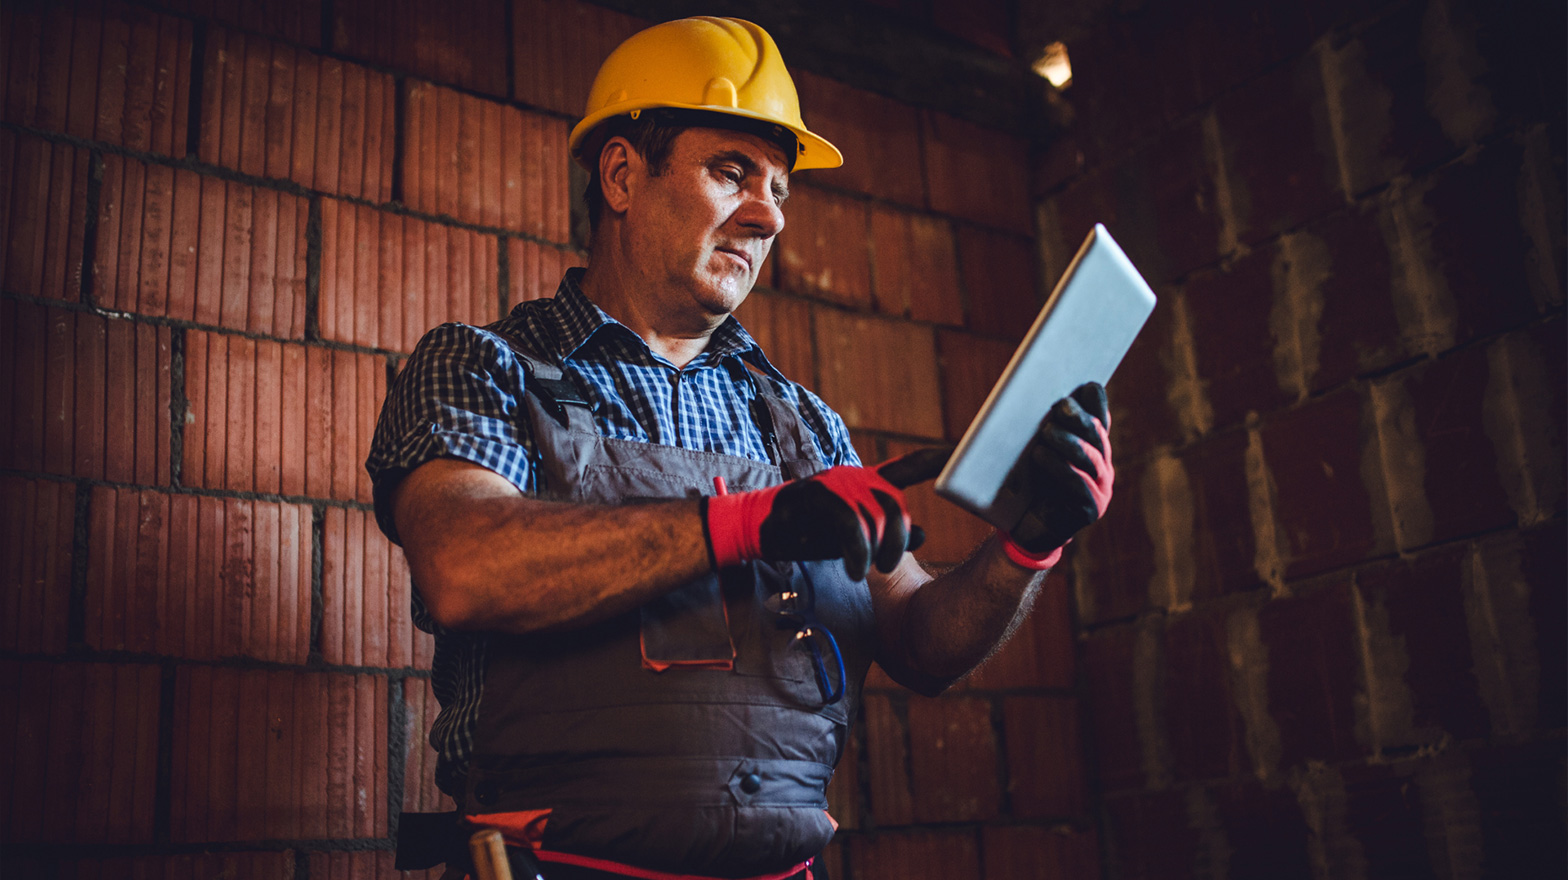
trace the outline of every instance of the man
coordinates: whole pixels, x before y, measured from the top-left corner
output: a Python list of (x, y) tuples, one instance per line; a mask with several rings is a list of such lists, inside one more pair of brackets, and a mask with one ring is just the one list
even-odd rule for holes
[(593, 227), (588, 267), (568, 273), (554, 299), (525, 303), (488, 329), (445, 324), (423, 339), (388, 395), (369, 462), (379, 523), (404, 548), (414, 577), (416, 622), (438, 636), (433, 682), (443, 708), (430, 736), (440, 755), (437, 778), (471, 823), (501, 828), (510, 844), (538, 859), (547, 877), (802, 877), (835, 830), (823, 797), (871, 661), (920, 693), (937, 694), (988, 656), (1027, 613), (1044, 575), (1074, 532), (1102, 514), (1113, 482), (1103, 392), (1089, 385), (1056, 407), (1017, 472), (1034, 503), (1011, 537), (993, 537), (965, 564), (934, 580), (907, 553), (913, 530), (898, 487), (933, 475), (941, 456), (861, 468), (842, 420), (817, 398), (780, 374), (731, 315), (749, 293), (783, 221), (791, 171), (840, 165), (838, 150), (803, 126), (793, 85), (767, 32), (747, 22), (704, 17), (659, 25), (632, 37), (604, 62), (570, 146), (592, 176), (588, 195)]

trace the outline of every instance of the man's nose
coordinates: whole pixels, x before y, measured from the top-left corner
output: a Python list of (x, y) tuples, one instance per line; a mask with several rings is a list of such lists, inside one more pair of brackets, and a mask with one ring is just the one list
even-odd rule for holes
[(748, 198), (737, 214), (736, 219), (749, 231), (760, 238), (770, 238), (780, 233), (785, 226), (785, 219), (780, 206), (770, 194)]

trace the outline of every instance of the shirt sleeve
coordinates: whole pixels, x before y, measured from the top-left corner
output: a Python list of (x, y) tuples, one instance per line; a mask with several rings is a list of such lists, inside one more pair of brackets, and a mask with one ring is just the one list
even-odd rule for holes
[(456, 458), (493, 470), (525, 492), (532, 492), (534, 446), (528, 418), (519, 416), (523, 403), (524, 371), (505, 341), (491, 332), (464, 324), (446, 323), (426, 333), (392, 383), (378, 420), (366, 466), (372, 481), (375, 512), (380, 529), (394, 542), (399, 542), (392, 518), (391, 495), (400, 480), (419, 466), (436, 458)]

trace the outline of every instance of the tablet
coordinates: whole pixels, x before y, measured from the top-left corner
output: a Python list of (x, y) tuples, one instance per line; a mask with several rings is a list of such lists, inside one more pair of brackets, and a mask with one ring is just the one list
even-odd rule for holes
[(1009, 530), (1020, 520), (1028, 499), (1013, 491), (1006, 479), (1052, 405), (1085, 382), (1107, 383), (1154, 308), (1156, 296), (1102, 224), (1096, 224), (1068, 267), (936, 481), (935, 492), (999, 528)]

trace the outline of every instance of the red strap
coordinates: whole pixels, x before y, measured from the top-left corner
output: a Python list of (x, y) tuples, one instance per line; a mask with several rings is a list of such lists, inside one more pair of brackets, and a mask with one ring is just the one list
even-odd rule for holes
[[(719, 880), (701, 875), (670, 873), (639, 868), (609, 860), (544, 850), (536, 850), (533, 854), (538, 861), (577, 866), (638, 880)], [(745, 880), (785, 880), (809, 869), (809, 860), (782, 871), (753, 877)]]

